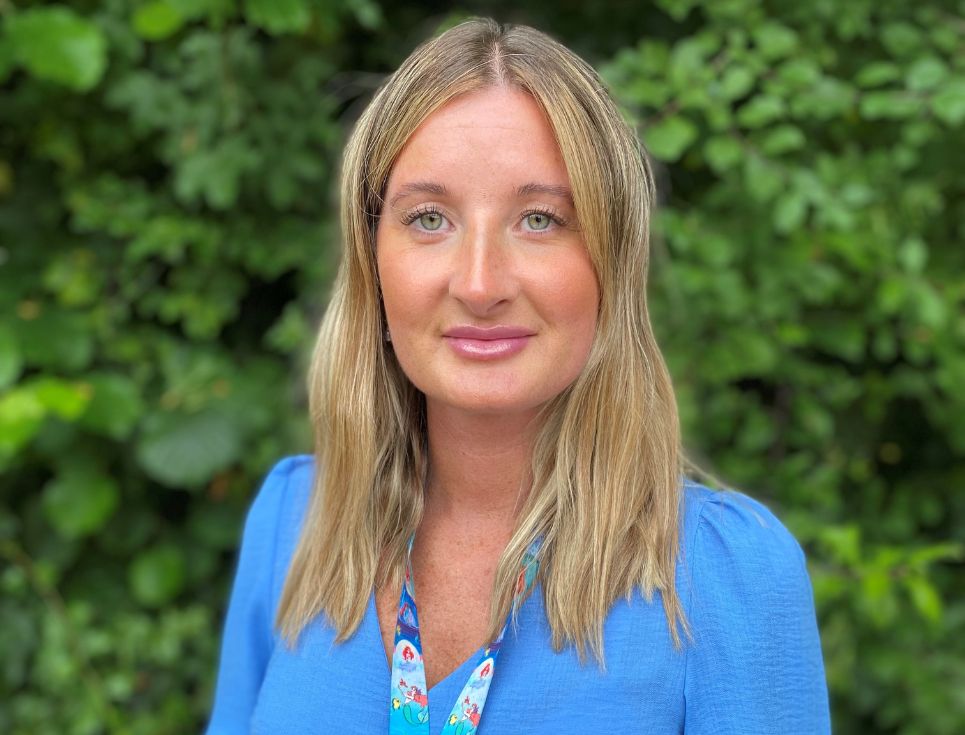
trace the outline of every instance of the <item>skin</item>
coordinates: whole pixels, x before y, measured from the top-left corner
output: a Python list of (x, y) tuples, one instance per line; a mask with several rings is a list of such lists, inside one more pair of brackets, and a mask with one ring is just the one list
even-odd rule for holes
[[(445, 677), (485, 643), (492, 578), (525, 493), (538, 409), (569, 386), (585, 366), (596, 328), (600, 291), (568, 191), (570, 182), (551, 127), (533, 97), (509, 87), (492, 87), (457, 97), (432, 114), (409, 138), (390, 174), (376, 236), (376, 258), (392, 346), (405, 374), (426, 396), (430, 467), (425, 513), (417, 533), (412, 555), (428, 687)], [(473, 360), (457, 353), (442, 334), (458, 325), (527, 327), (534, 335), (521, 352), (489, 361)], [(376, 601), (388, 657), (390, 661), (399, 589), (377, 590)], [(555, 187), (554, 191), (517, 192), (527, 183)], [(420, 181), (442, 186), (446, 192), (412, 189)]]

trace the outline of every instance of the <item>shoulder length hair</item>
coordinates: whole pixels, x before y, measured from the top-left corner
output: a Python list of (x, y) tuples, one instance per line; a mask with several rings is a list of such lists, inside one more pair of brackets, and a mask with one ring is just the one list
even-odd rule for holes
[(421, 521), (427, 461), (424, 396), (408, 380), (383, 336), (385, 325), (375, 260), (375, 231), (391, 166), (409, 137), (428, 116), (455, 96), (494, 85), (510, 85), (529, 93), (541, 106), (555, 134), (568, 173), (581, 230), (601, 288), (597, 332), (584, 370), (566, 390), (543, 406), (532, 458), (529, 493), (517, 516), (514, 532), (499, 561), (493, 584), (489, 635), (494, 639), (511, 609), (513, 592), (525, 552), (533, 539), (542, 534), (540, 578), (555, 651), (574, 643), (582, 661), (588, 648), (604, 667), (603, 623), (615, 599), (640, 589), (648, 601), (659, 590), (674, 646), (680, 647), (679, 627), (688, 628), (674, 583), (681, 509), (683, 456), (676, 403), (670, 376), (651, 329), (646, 298), (650, 216), (657, 192), (646, 152), (591, 66), (563, 45), (533, 28), (474, 17), (421, 44), (382, 85), (357, 122), (345, 148), (341, 171), (340, 218), (344, 248), (330, 303), (321, 324), (308, 375), (317, 471), (305, 520), (279, 603), (276, 624), (291, 645), (312, 617), (324, 612), (342, 642), (359, 627), (374, 588), (401, 578), (406, 542)]

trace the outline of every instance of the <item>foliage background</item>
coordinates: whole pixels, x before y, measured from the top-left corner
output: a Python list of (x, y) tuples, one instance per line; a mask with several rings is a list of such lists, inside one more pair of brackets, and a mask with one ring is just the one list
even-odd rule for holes
[(303, 386), (306, 358), (337, 258), (334, 185), (345, 132), (379, 82), (420, 40), (473, 12), (528, 23), (554, 34), (599, 67), (656, 160), (662, 196), (650, 275), (655, 327), (675, 376), (688, 447), (724, 480), (770, 503), (806, 547), (818, 604), (835, 727), (838, 733), (959, 733), (965, 731), (965, 493), (965, 3), (882, 0), (660, 0), (650, 3), (503, 2), (398, 4), (375, 0), (168, 0), (53, 3), (0, 1), (0, 724), (7, 734), (181, 733), (201, 730), (209, 711), (222, 617), (244, 512), (268, 466), (283, 455), (311, 448)]

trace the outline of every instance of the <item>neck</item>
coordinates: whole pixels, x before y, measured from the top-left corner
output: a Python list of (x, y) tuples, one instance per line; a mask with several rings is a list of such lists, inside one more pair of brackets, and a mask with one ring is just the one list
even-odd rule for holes
[(472, 414), (427, 402), (427, 423), (429, 446), (429, 483), (427, 488), (425, 513), (430, 522), (463, 526), (467, 524), (496, 533), (510, 531), (528, 494), (531, 480), (530, 466), (533, 446), (536, 434), (535, 411), (505, 415)]

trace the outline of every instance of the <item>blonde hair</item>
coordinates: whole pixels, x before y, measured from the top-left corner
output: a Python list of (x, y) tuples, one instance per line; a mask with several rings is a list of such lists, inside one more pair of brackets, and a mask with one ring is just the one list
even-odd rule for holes
[(539, 573), (555, 651), (574, 643), (582, 661), (588, 647), (604, 667), (603, 623), (615, 599), (640, 589), (648, 601), (659, 590), (674, 646), (680, 647), (679, 627), (688, 628), (675, 586), (684, 461), (675, 396), (669, 374), (650, 325), (646, 296), (650, 216), (657, 195), (647, 154), (592, 67), (560, 43), (530, 27), (474, 17), (421, 44), (383, 84), (358, 121), (345, 148), (341, 174), (341, 224), (345, 250), (318, 336), (308, 376), (317, 470), (302, 533), (287, 576), (275, 623), (291, 645), (307, 623), (323, 611), (342, 642), (358, 629), (373, 589), (401, 577), (406, 541), (420, 523), (428, 458), (424, 396), (408, 380), (383, 338), (384, 320), (374, 254), (374, 234), (392, 164), (409, 137), (432, 112), (458, 95), (494, 85), (509, 85), (526, 91), (540, 104), (555, 134), (567, 170), (584, 239), (601, 288), (597, 332), (586, 364), (576, 381), (542, 408), (531, 468), (531, 490), (517, 516), (515, 530), (500, 559), (493, 584), (489, 635), (495, 637), (511, 609), (513, 591), (524, 553), (535, 536), (544, 536)]

